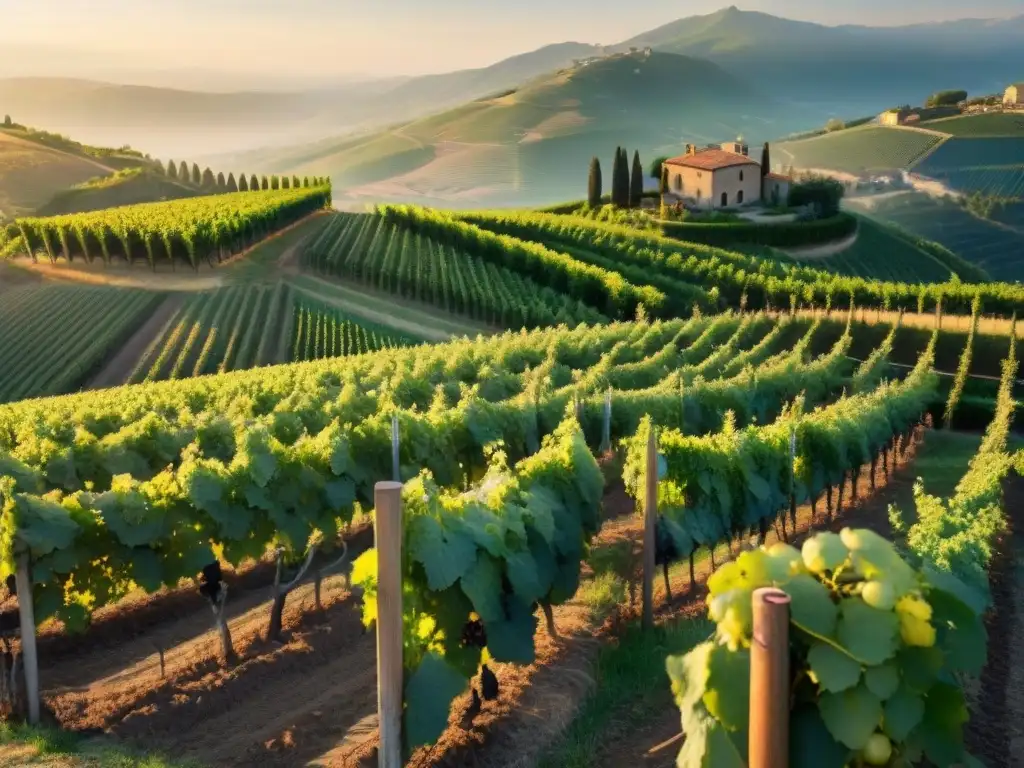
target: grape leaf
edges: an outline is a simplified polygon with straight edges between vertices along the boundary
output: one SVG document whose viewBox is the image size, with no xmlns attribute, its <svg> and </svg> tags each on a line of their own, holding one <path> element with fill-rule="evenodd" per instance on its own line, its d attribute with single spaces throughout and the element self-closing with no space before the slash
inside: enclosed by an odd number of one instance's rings
<svg viewBox="0 0 1024 768">
<path fill-rule="evenodd" d="M 836 630 L 837 640 L 856 658 L 868 665 L 878 665 L 890 659 L 897 651 L 899 636 L 899 619 L 893 611 L 883 611 L 869 606 L 859 598 L 845 598 L 840 603 L 840 617 Z"/>
<path fill-rule="evenodd" d="M 927 596 L 933 610 L 932 623 L 936 629 L 936 643 L 944 653 L 946 667 L 951 671 L 961 671 L 972 676 L 980 675 L 986 660 L 987 634 L 980 616 L 954 594 L 941 589 L 932 589 Z"/>
<path fill-rule="evenodd" d="M 504 620 L 485 623 L 487 634 L 487 648 L 494 661 L 524 664 L 532 664 L 535 658 L 534 637 L 538 621 L 531 611 L 530 607 L 524 604 L 514 596 L 508 596 L 506 600 L 507 604 L 507 614 Z"/>
<path fill-rule="evenodd" d="M 865 684 L 870 691 L 884 701 L 890 698 L 899 688 L 900 682 L 898 667 L 894 661 L 890 661 L 878 666 L 873 666 L 866 669 L 865 674 Z"/>
<path fill-rule="evenodd" d="M 349 477 L 343 477 L 326 483 L 324 489 L 329 505 L 333 511 L 348 511 L 355 500 L 356 496 L 356 491 L 355 484 Z"/>
<path fill-rule="evenodd" d="M 516 595 L 526 604 L 530 604 L 536 601 L 547 591 L 538 578 L 538 569 L 535 561 L 531 554 L 527 552 L 511 552 L 506 555 L 505 564 L 505 571 Z"/>
<path fill-rule="evenodd" d="M 666 671 L 670 679 L 671 689 L 677 705 L 685 714 L 696 706 L 702 699 L 706 691 L 710 670 L 710 659 L 716 643 L 709 641 L 696 646 L 686 654 L 670 656 L 666 659 Z"/>
<path fill-rule="evenodd" d="M 742 736 L 742 743 L 746 744 L 746 736 L 749 722 L 750 650 L 743 649 L 733 652 L 723 645 L 716 645 L 711 651 L 708 662 L 708 673 L 703 701 L 709 713 L 717 719 L 727 730 L 740 732 Z"/>
<path fill-rule="evenodd" d="M 819 705 L 823 721 L 830 732 L 838 741 L 851 749 L 858 750 L 862 749 L 881 721 L 883 712 L 881 701 L 862 684 L 851 689 L 838 693 L 823 693 L 820 698 Z"/>
<path fill-rule="evenodd" d="M 160 561 L 154 550 L 144 547 L 136 547 L 131 550 L 129 558 L 131 578 L 139 587 L 148 592 L 153 592 L 159 589 L 163 582 L 163 575 Z"/>
<path fill-rule="evenodd" d="M 33 556 L 38 556 L 71 546 L 81 529 L 77 522 L 73 520 L 66 509 L 59 504 L 44 498 L 17 494 L 14 497 L 12 529 L 20 543 L 29 548 Z"/>
<path fill-rule="evenodd" d="M 818 708 L 810 704 L 803 704 L 794 709 L 790 717 L 789 746 L 789 768 L 844 768 L 848 761 L 850 751 L 836 740 L 826 726 Z"/>
<path fill-rule="evenodd" d="M 948 768 L 958 763 L 963 753 L 963 725 L 968 721 L 968 711 L 961 691 L 957 686 L 946 683 L 938 683 L 929 690 L 924 702 L 924 714 L 919 727 L 925 753 L 929 760 L 939 768 Z"/>
<path fill-rule="evenodd" d="M 423 565 L 428 581 L 428 585 L 431 590 L 442 590 L 454 584 L 476 562 L 476 545 L 466 534 L 444 529 L 437 519 L 429 515 L 420 515 L 413 518 L 407 528 L 407 536 L 409 551 L 413 559 Z"/>
<path fill-rule="evenodd" d="M 468 679 L 434 652 L 427 652 L 405 686 L 405 707 L 403 735 L 409 752 L 421 745 L 434 743 L 446 728 L 452 701 L 466 689 Z"/>
<path fill-rule="evenodd" d="M 934 646 L 929 647 L 911 646 L 901 648 L 896 660 L 900 668 L 902 680 L 914 690 L 923 693 L 927 692 L 935 682 L 944 662 L 942 650 Z"/>
<path fill-rule="evenodd" d="M 815 642 L 810 648 L 807 657 L 808 663 L 822 690 L 833 693 L 837 693 L 853 687 L 858 683 L 861 673 L 861 667 L 859 663 L 846 654 L 825 643 Z"/>
<path fill-rule="evenodd" d="M 746 768 L 746 760 L 729 732 L 706 711 L 698 711 L 688 718 L 686 724 L 686 739 L 678 755 L 676 763 L 677 768 Z"/>
<path fill-rule="evenodd" d="M 806 572 L 795 575 L 780 586 L 791 598 L 790 609 L 792 620 L 801 627 L 822 636 L 831 636 L 836 628 L 836 607 L 827 588 Z"/>
<path fill-rule="evenodd" d="M 903 742 L 914 728 L 920 723 L 923 717 L 925 708 L 923 697 L 905 685 L 901 685 L 895 693 L 885 702 L 883 727 L 886 734 L 895 741 Z"/>
<path fill-rule="evenodd" d="M 478 551 L 476 561 L 460 579 L 460 583 L 462 590 L 471 602 L 474 610 L 486 622 L 504 620 L 504 612 L 501 600 L 502 585 L 500 564 L 484 551 Z"/>
<path fill-rule="evenodd" d="M 958 578 L 948 570 L 942 568 L 938 568 L 930 563 L 925 562 L 921 569 L 925 579 L 933 588 L 929 593 L 929 601 L 931 593 L 936 590 L 943 590 L 955 596 L 968 606 L 979 616 L 985 612 L 989 601 L 987 596 Z"/>
<path fill-rule="evenodd" d="M 580 570 L 578 561 L 567 560 L 557 565 L 554 573 L 550 590 L 547 597 L 552 604 L 562 604 L 574 597 L 579 587 L 580 579 Z"/>
</svg>

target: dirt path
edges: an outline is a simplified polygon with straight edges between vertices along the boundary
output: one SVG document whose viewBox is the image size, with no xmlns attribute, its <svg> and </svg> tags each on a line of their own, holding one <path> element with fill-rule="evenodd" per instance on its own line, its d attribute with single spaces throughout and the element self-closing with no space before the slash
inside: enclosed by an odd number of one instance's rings
<svg viewBox="0 0 1024 768">
<path fill-rule="evenodd" d="M 821 244 L 794 248 L 778 248 L 783 252 L 795 259 L 807 261 L 824 259 L 843 252 L 850 248 L 856 243 L 859 233 L 859 224 L 854 232 L 842 239 Z"/>
<path fill-rule="evenodd" d="M 184 301 L 184 295 L 177 293 L 168 296 L 155 310 L 143 325 L 139 327 L 136 331 L 97 375 L 88 384 L 87 389 L 99 389 L 117 386 L 125 383 L 147 348 L 159 334 Z"/>
</svg>

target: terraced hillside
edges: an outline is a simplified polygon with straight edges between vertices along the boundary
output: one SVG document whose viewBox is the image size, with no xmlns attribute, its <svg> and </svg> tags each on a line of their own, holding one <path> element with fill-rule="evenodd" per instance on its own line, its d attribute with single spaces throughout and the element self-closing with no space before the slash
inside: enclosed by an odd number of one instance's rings
<svg viewBox="0 0 1024 768">
<path fill-rule="evenodd" d="M 773 161 L 786 167 L 793 166 L 798 170 L 833 170 L 855 175 L 875 172 L 892 171 L 908 168 L 942 141 L 944 136 L 937 132 L 873 125 L 864 125 L 791 142 L 782 141 L 773 145 Z"/>
</svg>

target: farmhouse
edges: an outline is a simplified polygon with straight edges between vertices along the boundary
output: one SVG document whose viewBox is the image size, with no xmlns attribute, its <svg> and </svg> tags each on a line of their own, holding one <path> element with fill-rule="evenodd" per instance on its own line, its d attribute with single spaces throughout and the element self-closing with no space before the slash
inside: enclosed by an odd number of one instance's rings
<svg viewBox="0 0 1024 768">
<path fill-rule="evenodd" d="M 790 181 L 788 177 L 772 173 L 762 175 L 760 163 L 750 158 L 747 144 L 732 141 L 719 147 L 699 149 L 694 145 L 688 144 L 684 155 L 667 160 L 664 164 L 667 169 L 667 190 L 670 195 L 703 208 L 721 208 L 754 203 L 766 199 L 776 204 L 788 198 Z"/>
<path fill-rule="evenodd" d="M 1010 85 L 1005 91 L 1003 99 L 1003 104 L 1009 106 L 1024 105 L 1024 82 L 1018 82 Z"/>
</svg>

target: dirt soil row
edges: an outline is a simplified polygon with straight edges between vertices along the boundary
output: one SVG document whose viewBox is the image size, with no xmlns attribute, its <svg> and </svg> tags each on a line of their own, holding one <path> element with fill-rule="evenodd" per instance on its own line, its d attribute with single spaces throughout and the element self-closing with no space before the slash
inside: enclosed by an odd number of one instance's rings
<svg viewBox="0 0 1024 768">
<path fill-rule="evenodd" d="M 147 749 L 218 766 L 375 765 L 376 731 L 376 663 L 374 634 L 365 632 L 359 617 L 360 602 L 341 576 L 324 581 L 324 611 L 312 611 L 312 586 L 302 586 L 290 596 L 284 619 L 286 643 L 268 643 L 263 639 L 269 614 L 270 566 L 262 565 L 236 577 L 230 587 L 231 629 L 241 661 L 229 670 L 218 664 L 219 643 L 211 627 L 210 613 L 200 597 L 189 590 L 152 597 L 106 612 L 85 637 L 43 636 L 40 643 L 41 673 L 45 699 L 60 724 L 73 729 L 103 731 L 114 738 L 143 743 Z M 612 641 L 619 623 L 635 614 L 637 604 L 623 606 L 616 616 L 598 623 L 587 606 L 575 600 L 555 610 L 558 639 L 538 630 L 536 663 L 526 667 L 499 664 L 500 700 L 488 703 L 472 724 L 462 722 L 468 696 L 454 706 L 450 727 L 436 747 L 414 754 L 413 766 L 531 766 L 557 742 L 594 686 L 592 672 L 601 644 Z M 666 686 L 665 716 L 637 731 L 616 734 L 613 723 L 598 765 L 661 764 L 644 760 L 648 749 L 679 732 L 679 720 Z M 886 532 L 886 507 L 896 485 L 912 483 L 912 474 L 902 467 L 872 496 L 866 474 L 860 482 L 860 500 L 854 503 L 847 487 L 847 505 L 831 526 L 864 525 Z M 633 504 L 618 483 L 605 497 L 607 521 L 594 547 L 630 541 L 638 554 L 642 522 L 633 513 Z M 691 591 L 684 573 L 671 583 L 674 600 L 668 603 L 659 578 L 655 592 L 659 622 L 702 613 L 707 564 L 699 565 L 697 588 Z M 798 537 L 811 528 L 810 508 L 798 509 Z M 672 764 L 675 750 L 669 750 L 664 765 Z M 372 532 L 364 534 L 363 547 L 372 542 Z"/>
</svg>

